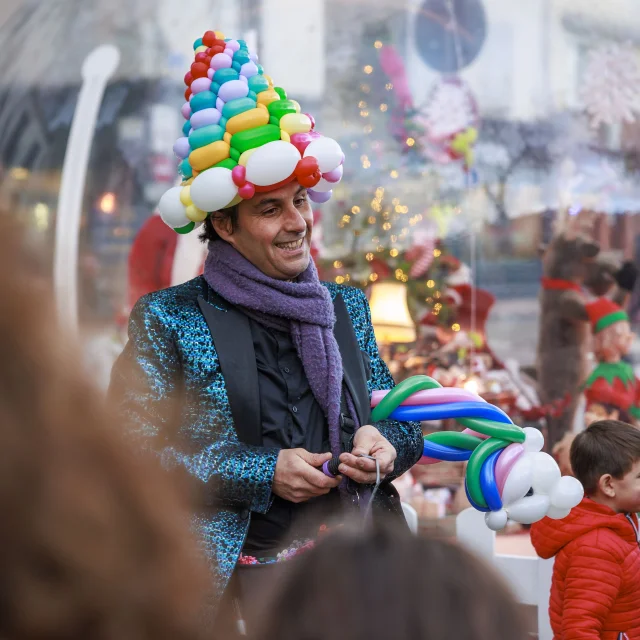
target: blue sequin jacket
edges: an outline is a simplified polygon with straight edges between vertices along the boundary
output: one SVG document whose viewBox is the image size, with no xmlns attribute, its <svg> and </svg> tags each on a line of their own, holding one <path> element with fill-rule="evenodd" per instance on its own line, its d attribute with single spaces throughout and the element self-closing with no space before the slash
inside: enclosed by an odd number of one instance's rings
<svg viewBox="0 0 640 640">
<path fill-rule="evenodd" d="M 202 276 L 184 284 L 144 296 L 133 308 L 129 325 L 129 341 L 113 368 L 109 397 L 128 424 L 134 438 L 159 454 L 165 466 L 181 465 L 194 477 L 205 495 L 205 505 L 194 517 L 206 554 L 210 558 L 219 593 L 223 591 L 232 573 L 243 546 L 252 512 L 265 513 L 270 506 L 272 482 L 279 450 L 260 446 L 261 439 L 257 397 L 257 373 L 251 359 L 252 346 L 248 321 L 243 329 L 243 314 L 229 307 L 211 290 Z M 351 287 L 326 284 L 335 303 L 341 297 L 350 323 L 338 320 L 336 334 L 343 357 L 346 384 L 357 377 L 362 362 L 366 362 L 367 378 L 363 378 L 359 415 L 362 424 L 369 420 L 369 400 L 372 390 L 392 388 L 394 383 L 387 367 L 379 355 L 374 335 L 368 302 L 363 292 Z M 397 450 L 394 476 L 401 475 L 417 462 L 422 452 L 422 434 L 419 424 L 387 420 L 374 424 Z M 362 359 L 344 358 L 347 351 L 358 351 Z"/>
</svg>

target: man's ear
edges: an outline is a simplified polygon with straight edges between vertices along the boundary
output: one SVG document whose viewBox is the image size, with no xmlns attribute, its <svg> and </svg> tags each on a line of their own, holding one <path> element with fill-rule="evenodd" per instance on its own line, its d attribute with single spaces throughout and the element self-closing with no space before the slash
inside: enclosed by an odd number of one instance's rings
<svg viewBox="0 0 640 640">
<path fill-rule="evenodd" d="M 611 474 L 605 474 L 600 477 L 598 483 L 598 487 L 603 494 L 610 498 L 615 498 L 616 493 L 613 484 L 613 478 Z"/>
<path fill-rule="evenodd" d="M 233 229 L 232 222 L 229 216 L 224 215 L 219 212 L 212 212 L 210 216 L 213 227 L 221 239 L 233 245 L 231 238 L 233 234 Z"/>
</svg>

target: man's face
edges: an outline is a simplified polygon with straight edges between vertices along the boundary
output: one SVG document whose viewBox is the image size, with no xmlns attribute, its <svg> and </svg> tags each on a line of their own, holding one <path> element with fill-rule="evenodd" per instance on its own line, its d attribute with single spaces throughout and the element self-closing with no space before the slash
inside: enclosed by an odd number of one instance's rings
<svg viewBox="0 0 640 640">
<path fill-rule="evenodd" d="M 238 207 L 238 227 L 230 233 L 228 226 L 221 227 L 220 223 L 216 223 L 216 229 L 221 237 L 228 242 L 255 266 L 268 276 L 281 280 L 294 279 L 307 268 L 310 258 L 310 248 L 313 219 L 312 209 L 307 197 L 306 189 L 294 182 L 266 193 L 258 193 L 251 199 L 242 201 Z"/>
<path fill-rule="evenodd" d="M 629 472 L 620 479 L 613 478 L 611 482 L 615 492 L 615 504 L 617 512 L 626 512 L 631 513 L 636 512 L 640 512 L 640 459 L 634 463 L 634 464 Z"/>
</svg>

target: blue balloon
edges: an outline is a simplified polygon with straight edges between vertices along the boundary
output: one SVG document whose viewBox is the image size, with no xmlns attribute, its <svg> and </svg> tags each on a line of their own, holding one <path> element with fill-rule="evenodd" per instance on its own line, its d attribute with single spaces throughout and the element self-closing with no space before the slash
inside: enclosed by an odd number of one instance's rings
<svg viewBox="0 0 640 640">
<path fill-rule="evenodd" d="M 499 408 L 487 402 L 460 402 L 430 405 L 400 406 L 391 413 L 389 417 L 399 421 L 429 421 L 452 418 L 475 418 L 491 420 L 503 423 L 512 424 L 511 420 L 506 413 Z"/>
<path fill-rule="evenodd" d="M 471 457 L 472 451 L 435 443 L 425 438 L 423 448 L 423 456 L 437 459 L 443 461 L 457 462 L 462 461 L 466 461 Z"/>
<path fill-rule="evenodd" d="M 192 127 L 191 126 L 190 121 L 186 121 L 184 125 L 183 124 L 183 129 L 182 129 L 184 136 L 188 136 L 190 132 Z"/>
<path fill-rule="evenodd" d="M 501 510 L 503 506 L 496 481 L 495 470 L 498 458 L 504 450 L 504 449 L 495 452 L 488 457 L 483 464 L 479 477 L 481 490 L 484 498 L 488 506 L 490 511 L 497 511 Z"/>
<path fill-rule="evenodd" d="M 465 480 L 465 490 L 466 496 L 468 500 L 472 507 L 478 511 L 482 512 L 487 513 L 491 510 L 490 509 L 482 507 L 475 503 L 471 497 L 468 490 L 466 479 Z"/>
<path fill-rule="evenodd" d="M 198 38 L 197 41 L 196 39 L 193 46 L 194 50 L 200 47 L 201 46 L 203 46 L 203 40 L 202 38 Z"/>
</svg>

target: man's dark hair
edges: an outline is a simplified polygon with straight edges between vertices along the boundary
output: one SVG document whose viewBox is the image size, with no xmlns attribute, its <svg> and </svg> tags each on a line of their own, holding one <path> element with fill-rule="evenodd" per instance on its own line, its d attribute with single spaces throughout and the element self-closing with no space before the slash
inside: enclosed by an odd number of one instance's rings
<svg viewBox="0 0 640 640">
<path fill-rule="evenodd" d="M 593 423 L 583 432 L 577 435 L 571 447 L 570 456 L 572 469 L 576 477 L 582 484 L 587 495 L 593 495 L 597 489 L 599 480 L 604 474 L 609 474 L 615 478 L 620 479 L 631 470 L 634 463 L 640 459 L 640 430 L 626 423 L 616 420 L 601 420 Z"/>
<path fill-rule="evenodd" d="M 234 206 L 223 209 L 219 211 L 213 212 L 206 218 L 199 236 L 200 240 L 204 243 L 208 243 L 212 241 L 220 240 L 220 237 L 216 231 L 213 223 L 214 219 L 222 220 L 226 219 L 230 220 L 231 224 L 232 230 L 236 231 L 238 224 L 238 205 L 234 205 Z"/>
</svg>

